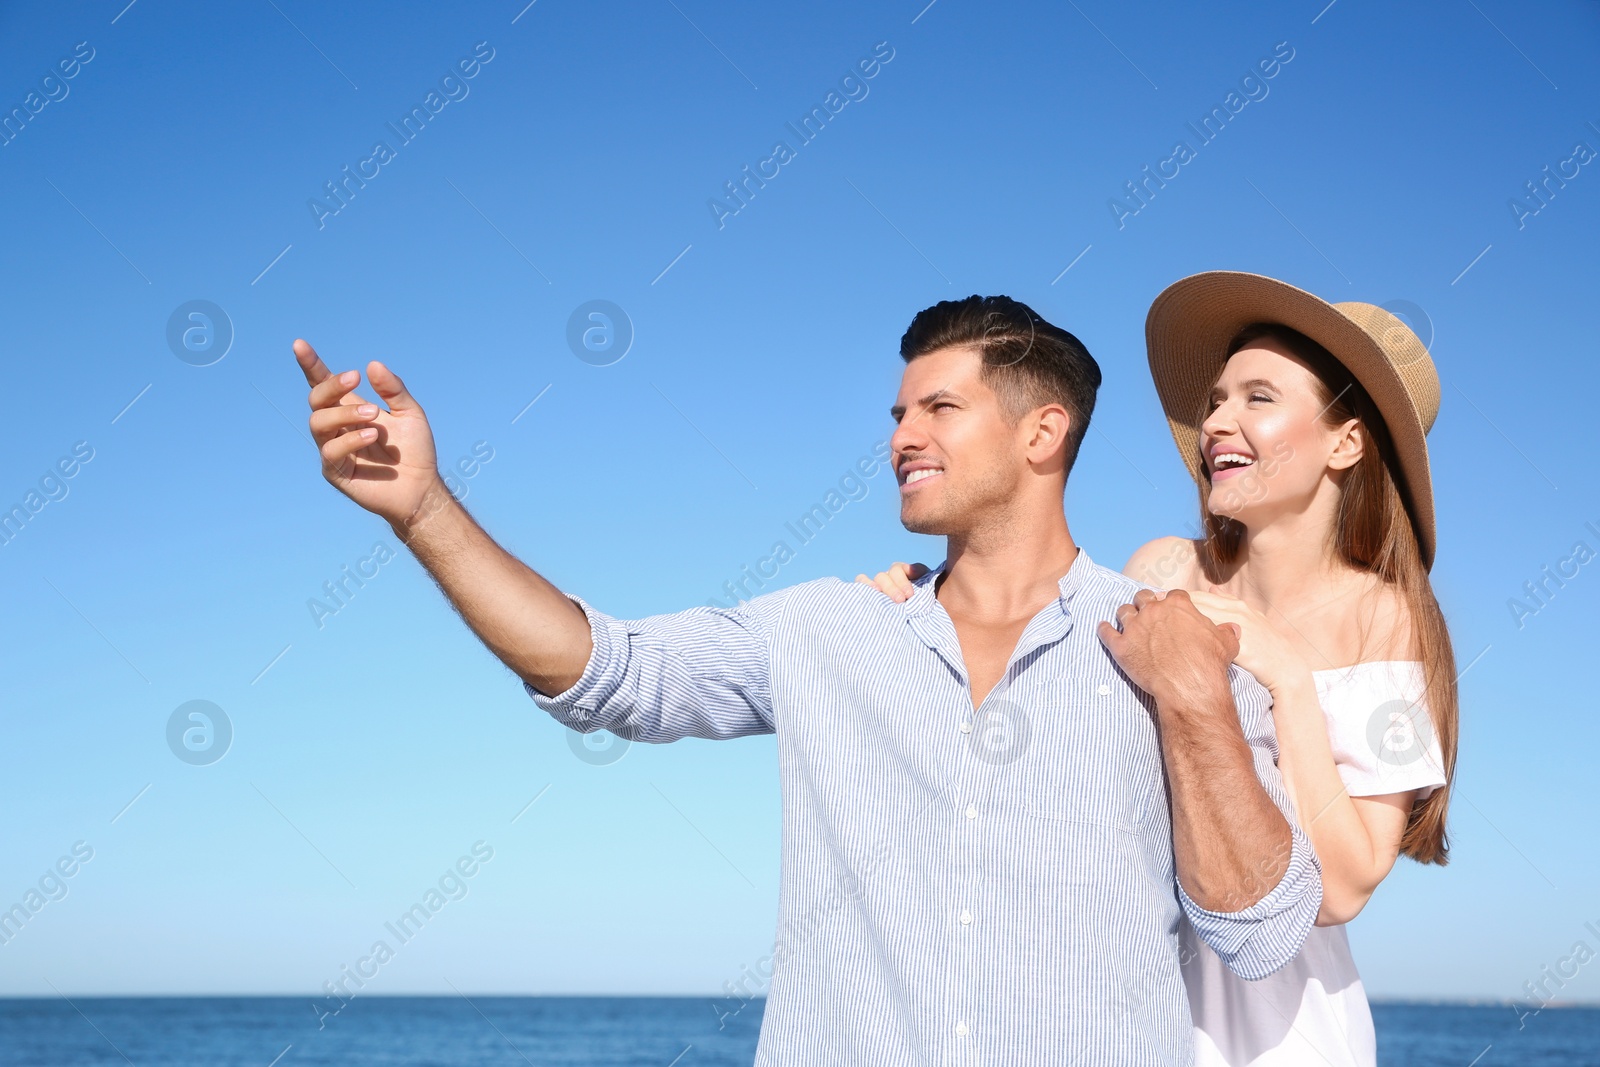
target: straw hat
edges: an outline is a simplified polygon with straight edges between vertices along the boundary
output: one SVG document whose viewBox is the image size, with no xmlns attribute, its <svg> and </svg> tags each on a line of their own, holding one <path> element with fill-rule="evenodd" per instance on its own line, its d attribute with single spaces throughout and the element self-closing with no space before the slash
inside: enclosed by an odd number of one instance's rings
<svg viewBox="0 0 1600 1067">
<path fill-rule="evenodd" d="M 1399 464 L 1398 480 L 1415 529 L 1424 566 L 1431 568 L 1435 550 L 1434 506 L 1425 436 L 1437 416 L 1441 392 L 1438 375 L 1426 347 L 1404 322 L 1383 308 L 1360 302 L 1332 304 L 1284 282 L 1246 272 L 1212 271 L 1186 277 L 1166 288 L 1153 302 L 1146 321 L 1148 357 L 1154 383 L 1180 453 L 1196 481 L 1205 485 L 1199 427 L 1206 416 L 1210 391 L 1224 366 L 1228 342 L 1245 326 L 1260 322 L 1285 325 L 1316 341 L 1334 355 L 1368 392 L 1383 417 Z"/>
</svg>

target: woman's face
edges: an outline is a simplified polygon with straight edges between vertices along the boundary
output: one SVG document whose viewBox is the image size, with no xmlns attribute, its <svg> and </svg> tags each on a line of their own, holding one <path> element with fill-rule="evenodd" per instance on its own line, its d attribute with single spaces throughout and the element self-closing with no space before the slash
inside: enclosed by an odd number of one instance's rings
<svg viewBox="0 0 1600 1067">
<path fill-rule="evenodd" d="M 1337 428 L 1326 425 L 1318 381 L 1306 364 L 1270 337 L 1251 342 L 1230 357 L 1212 390 L 1209 412 L 1202 424 L 1200 443 L 1211 488 L 1208 505 L 1210 512 L 1239 520 L 1250 528 L 1257 528 L 1280 514 L 1303 512 L 1319 492 L 1337 492 L 1329 473 L 1347 468 L 1360 457 L 1361 438 L 1354 419 Z"/>
</svg>

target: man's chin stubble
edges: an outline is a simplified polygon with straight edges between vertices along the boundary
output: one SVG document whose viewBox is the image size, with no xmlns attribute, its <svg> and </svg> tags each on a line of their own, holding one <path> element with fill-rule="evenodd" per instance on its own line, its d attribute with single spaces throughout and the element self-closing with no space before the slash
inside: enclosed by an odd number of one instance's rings
<svg viewBox="0 0 1600 1067">
<path fill-rule="evenodd" d="M 944 529 L 942 524 L 932 520 L 924 519 L 914 519 L 909 521 L 903 518 L 902 525 L 909 532 L 935 536 L 946 535 L 948 531 Z"/>
</svg>

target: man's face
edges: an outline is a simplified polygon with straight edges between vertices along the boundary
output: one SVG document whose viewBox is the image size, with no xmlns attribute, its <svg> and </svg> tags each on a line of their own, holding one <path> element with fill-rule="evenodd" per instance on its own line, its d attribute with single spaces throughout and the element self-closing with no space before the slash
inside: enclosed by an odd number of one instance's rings
<svg viewBox="0 0 1600 1067">
<path fill-rule="evenodd" d="M 981 357 L 974 348 L 944 348 L 919 357 L 906 366 L 892 415 L 899 424 L 890 441 L 901 498 L 901 521 L 908 531 L 942 536 L 966 533 L 982 520 L 998 516 L 1019 487 L 1027 466 L 1018 434 L 1023 427 L 1008 425 L 996 394 L 980 380 Z"/>
</svg>

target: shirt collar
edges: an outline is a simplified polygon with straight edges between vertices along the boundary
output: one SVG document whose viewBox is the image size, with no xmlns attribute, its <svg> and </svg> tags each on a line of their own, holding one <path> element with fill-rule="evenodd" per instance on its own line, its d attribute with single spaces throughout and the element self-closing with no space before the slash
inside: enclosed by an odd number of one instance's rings
<svg viewBox="0 0 1600 1067">
<path fill-rule="evenodd" d="M 948 558 L 936 568 L 916 581 L 914 594 L 902 605 L 909 618 L 925 615 L 937 605 L 935 585 L 940 576 L 946 573 Z M 1068 606 L 1070 599 L 1082 586 L 1088 574 L 1095 566 L 1087 551 L 1080 545 L 1076 556 L 1067 573 L 1062 576 L 1058 583 L 1059 594 L 1058 603 L 1063 614 L 1070 614 Z"/>
<path fill-rule="evenodd" d="M 967 672 L 953 621 L 936 598 L 934 587 L 939 575 L 944 574 L 948 564 L 948 560 L 916 582 L 916 591 L 903 605 L 908 625 L 918 638 L 941 658 L 948 668 L 966 683 Z M 1015 661 L 1041 647 L 1062 639 L 1074 626 L 1069 604 L 1073 595 L 1084 585 L 1095 566 L 1081 545 L 1069 571 L 1059 579 L 1058 611 L 1051 612 L 1048 607 L 1042 608 L 1024 629 L 1007 665 L 1007 672 Z"/>
</svg>

